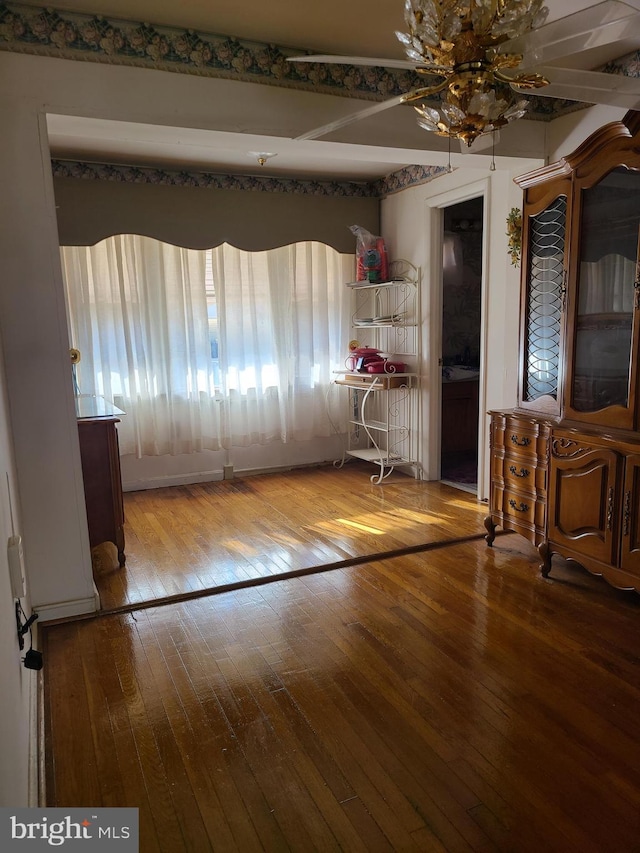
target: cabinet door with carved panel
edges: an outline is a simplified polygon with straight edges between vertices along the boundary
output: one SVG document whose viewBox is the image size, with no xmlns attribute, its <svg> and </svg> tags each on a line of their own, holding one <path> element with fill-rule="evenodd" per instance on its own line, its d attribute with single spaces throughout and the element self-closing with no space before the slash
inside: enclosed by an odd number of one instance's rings
<svg viewBox="0 0 640 853">
<path fill-rule="evenodd" d="M 548 538 L 553 550 L 564 554 L 564 548 L 593 560 L 608 563 L 615 561 L 617 540 L 616 508 L 618 468 L 621 457 L 614 451 L 594 444 L 589 437 L 582 437 L 574 435 L 565 437 L 555 434 L 551 443 Z"/>
<path fill-rule="evenodd" d="M 624 472 L 623 507 L 620 567 L 624 570 L 640 576 L 640 454 L 626 456 Z"/>
</svg>

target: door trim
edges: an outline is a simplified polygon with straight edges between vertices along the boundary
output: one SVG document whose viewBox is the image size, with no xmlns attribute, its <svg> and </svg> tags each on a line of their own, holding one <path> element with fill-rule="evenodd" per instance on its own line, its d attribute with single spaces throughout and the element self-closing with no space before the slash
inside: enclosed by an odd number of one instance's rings
<svg viewBox="0 0 640 853">
<path fill-rule="evenodd" d="M 443 209 L 462 202 L 481 197 L 483 201 L 483 227 L 481 293 L 479 402 L 478 428 L 478 499 L 488 492 L 488 482 L 485 476 L 489 451 L 489 420 L 487 414 L 487 387 L 486 364 L 488 333 L 488 293 L 487 280 L 489 245 L 490 182 L 489 177 L 426 199 L 427 232 L 430 246 L 430 262 L 425 279 L 431 282 L 438 282 L 438 286 L 429 288 L 425 298 L 429 321 L 426 341 L 423 341 L 423 352 L 426 363 L 425 376 L 429 393 L 422 402 L 426 409 L 423 420 L 427 427 L 427 434 L 430 439 L 423 456 L 430 479 L 440 479 L 442 390 L 441 385 L 441 369 L 439 360 L 442 349 L 442 328 L 443 282 L 442 253 Z"/>
</svg>

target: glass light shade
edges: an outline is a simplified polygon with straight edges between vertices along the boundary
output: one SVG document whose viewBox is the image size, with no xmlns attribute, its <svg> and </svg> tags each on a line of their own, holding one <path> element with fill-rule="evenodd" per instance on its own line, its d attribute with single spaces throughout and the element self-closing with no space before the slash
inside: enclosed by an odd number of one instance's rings
<svg viewBox="0 0 640 853">
<path fill-rule="evenodd" d="M 501 64 L 495 53 L 495 48 L 508 39 L 519 36 L 543 22 L 548 13 L 543 0 L 405 0 L 404 17 L 409 33 L 396 33 L 409 59 L 420 64 L 437 66 L 433 73 L 442 74 L 448 88 L 440 112 L 424 106 L 417 107 L 419 126 L 430 131 L 463 139 L 469 145 L 481 134 L 489 132 L 523 116 L 528 103 L 522 99 L 516 102 L 498 91 L 507 78 L 502 75 Z M 544 78 L 533 75 L 537 82 L 529 82 L 528 88 L 547 84 Z M 456 48 L 456 38 L 462 33 L 461 47 Z"/>
</svg>

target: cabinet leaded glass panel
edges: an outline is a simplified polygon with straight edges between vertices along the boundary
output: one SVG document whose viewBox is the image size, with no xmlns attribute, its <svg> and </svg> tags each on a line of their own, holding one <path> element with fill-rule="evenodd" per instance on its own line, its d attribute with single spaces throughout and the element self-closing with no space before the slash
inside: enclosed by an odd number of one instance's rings
<svg viewBox="0 0 640 853">
<path fill-rule="evenodd" d="M 529 217 L 529 254 L 527 320 L 526 332 L 524 401 L 531 402 L 545 396 L 557 399 L 561 328 L 561 316 L 563 308 L 564 280 L 564 262 L 567 200 L 566 196 L 560 196 L 548 207 L 536 215 Z"/>
</svg>

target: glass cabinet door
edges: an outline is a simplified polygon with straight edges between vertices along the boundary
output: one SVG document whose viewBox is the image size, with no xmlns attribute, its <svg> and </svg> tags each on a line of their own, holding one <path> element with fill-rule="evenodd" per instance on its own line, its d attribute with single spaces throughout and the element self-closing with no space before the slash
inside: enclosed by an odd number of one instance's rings
<svg viewBox="0 0 640 853">
<path fill-rule="evenodd" d="M 524 372 L 522 392 L 522 405 L 554 411 L 558 406 L 558 392 L 561 338 L 561 324 L 564 299 L 564 263 L 566 230 L 567 198 L 562 194 L 540 213 L 528 217 L 528 258 L 524 340 Z"/>
<path fill-rule="evenodd" d="M 582 191 L 580 253 L 577 274 L 576 308 L 574 334 L 574 362 L 570 406 L 574 412 L 586 415 L 615 407 L 628 410 L 627 423 L 620 422 L 620 426 L 632 426 L 634 399 L 633 350 L 640 215 L 640 174 L 620 166 L 608 173 L 598 184 Z"/>
</svg>

